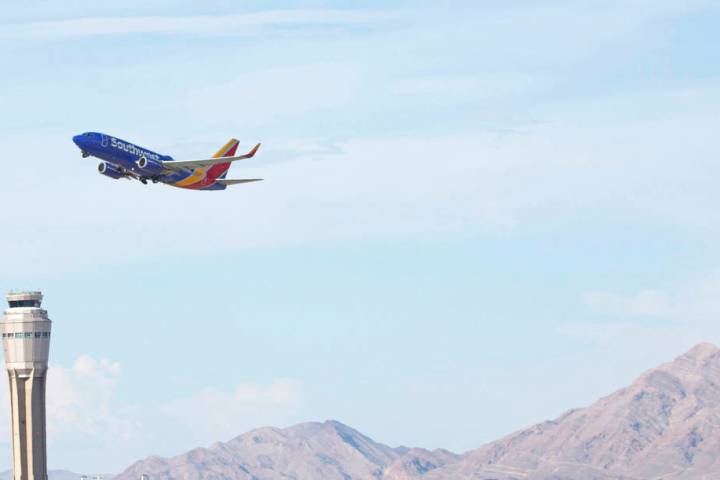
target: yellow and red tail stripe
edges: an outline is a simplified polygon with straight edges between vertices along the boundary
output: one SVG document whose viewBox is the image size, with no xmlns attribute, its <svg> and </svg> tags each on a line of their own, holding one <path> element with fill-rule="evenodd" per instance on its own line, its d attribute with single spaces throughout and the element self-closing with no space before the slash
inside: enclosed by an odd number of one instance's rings
<svg viewBox="0 0 720 480">
<path fill-rule="evenodd" d="M 227 157 L 231 157 L 235 155 L 239 144 L 238 140 L 233 138 L 226 143 L 212 158 Z M 220 178 L 226 174 L 230 167 L 230 163 L 224 163 L 222 164 L 213 165 L 208 171 L 208 177 L 212 178 L 213 182 L 218 178 Z"/>
<path fill-rule="evenodd" d="M 175 183 L 175 186 L 194 189 L 199 189 L 213 184 L 218 178 L 222 178 L 227 172 L 230 166 L 230 162 L 213 165 L 209 167 L 196 168 L 193 173 L 184 179 Z M 238 139 L 231 139 L 211 158 L 230 157 L 235 155 L 239 144 Z"/>
</svg>

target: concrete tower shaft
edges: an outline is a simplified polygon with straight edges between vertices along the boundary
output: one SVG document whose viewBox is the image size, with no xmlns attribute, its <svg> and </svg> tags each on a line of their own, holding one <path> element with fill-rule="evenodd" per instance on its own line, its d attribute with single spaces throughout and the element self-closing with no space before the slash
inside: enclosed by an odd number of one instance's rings
<svg viewBox="0 0 720 480">
<path fill-rule="evenodd" d="M 51 323 L 45 310 L 41 309 L 42 296 L 41 292 L 19 292 L 6 295 L 10 307 L 5 312 L 1 326 L 3 347 L 9 379 L 12 419 L 14 480 L 47 480 L 45 390 L 51 327 Z"/>
</svg>

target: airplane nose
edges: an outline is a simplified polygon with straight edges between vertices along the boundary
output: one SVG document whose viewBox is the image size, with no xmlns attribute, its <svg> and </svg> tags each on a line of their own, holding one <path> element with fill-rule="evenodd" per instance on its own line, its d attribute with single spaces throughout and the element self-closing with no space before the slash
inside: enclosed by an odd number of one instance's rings
<svg viewBox="0 0 720 480">
<path fill-rule="evenodd" d="M 72 138 L 73 141 L 77 146 L 82 148 L 82 135 L 77 135 Z"/>
</svg>

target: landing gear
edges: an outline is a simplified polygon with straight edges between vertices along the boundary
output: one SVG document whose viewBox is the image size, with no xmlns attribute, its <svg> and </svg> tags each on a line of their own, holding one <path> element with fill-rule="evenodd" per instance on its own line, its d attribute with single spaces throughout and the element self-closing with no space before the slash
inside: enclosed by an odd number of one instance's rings
<svg viewBox="0 0 720 480">
<path fill-rule="evenodd" d="M 152 177 L 151 178 L 151 179 L 154 184 L 159 182 L 159 178 L 158 176 L 154 176 Z"/>
<path fill-rule="evenodd" d="M 87 152 L 83 150 L 84 151 L 81 151 L 82 158 L 86 158 L 90 156 L 91 155 Z"/>
<path fill-rule="evenodd" d="M 139 179 L 141 183 L 144 183 L 142 184 L 147 185 L 147 178 L 145 177 L 140 177 Z"/>
</svg>

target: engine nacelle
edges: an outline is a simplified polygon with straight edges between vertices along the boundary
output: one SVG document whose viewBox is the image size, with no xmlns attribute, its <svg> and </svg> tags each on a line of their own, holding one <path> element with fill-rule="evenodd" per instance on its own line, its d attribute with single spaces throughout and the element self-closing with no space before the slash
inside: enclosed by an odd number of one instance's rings
<svg viewBox="0 0 720 480">
<path fill-rule="evenodd" d="M 141 156 L 136 163 L 142 174 L 150 176 L 155 175 L 162 173 L 164 169 L 161 162 L 153 159 L 149 159 L 145 156 Z"/>
<path fill-rule="evenodd" d="M 124 176 L 124 174 L 117 166 L 105 162 L 101 162 L 98 166 L 98 172 L 103 175 L 107 176 L 114 179 L 118 179 Z"/>
</svg>

